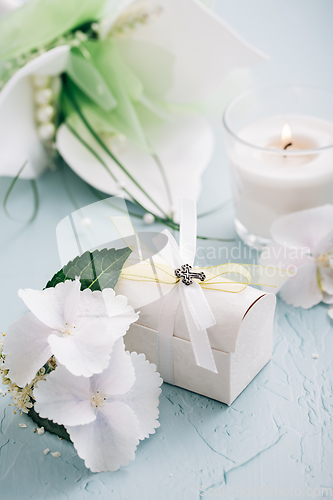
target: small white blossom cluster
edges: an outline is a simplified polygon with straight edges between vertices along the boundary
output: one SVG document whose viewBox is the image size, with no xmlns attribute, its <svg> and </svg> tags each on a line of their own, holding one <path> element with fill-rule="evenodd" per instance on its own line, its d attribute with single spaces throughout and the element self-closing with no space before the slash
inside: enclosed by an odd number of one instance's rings
<svg viewBox="0 0 333 500">
<path fill-rule="evenodd" d="M 69 280 L 42 291 L 32 290 L 20 290 L 19 295 L 31 311 L 13 323 L 3 341 L 1 349 L 1 371 L 16 406 L 26 413 L 33 406 L 41 418 L 50 420 L 65 427 L 79 455 L 93 472 L 113 471 L 133 460 L 139 441 L 149 437 L 159 425 L 158 418 L 158 400 L 162 381 L 154 365 L 149 363 L 142 354 L 125 352 L 123 337 L 131 324 L 138 319 L 138 315 L 127 303 L 126 296 L 116 296 L 112 288 L 101 291 L 80 290 L 81 282 L 77 278 L 74 282 Z"/>
<path fill-rule="evenodd" d="M 2 384 L 7 387 L 6 392 L 3 392 L 3 396 L 10 394 L 14 404 L 21 413 L 28 413 L 33 406 L 33 390 L 39 380 L 45 380 L 45 367 L 43 367 L 38 371 L 36 375 L 29 384 L 22 388 L 15 384 L 8 376 L 9 370 L 5 368 L 5 354 L 3 353 L 4 341 L 0 339 L 0 374 L 2 378 Z M 51 357 L 47 363 L 49 371 L 55 369 L 56 365 L 54 357 Z M 4 339 L 6 335 L 2 333 Z M 16 414 L 15 409 L 14 412 Z"/>
</svg>

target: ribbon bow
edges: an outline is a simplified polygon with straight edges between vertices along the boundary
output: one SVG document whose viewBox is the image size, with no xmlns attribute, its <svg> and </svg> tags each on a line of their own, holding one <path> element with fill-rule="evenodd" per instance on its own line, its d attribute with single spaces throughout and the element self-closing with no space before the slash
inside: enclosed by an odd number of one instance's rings
<svg viewBox="0 0 333 500">
<path fill-rule="evenodd" d="M 202 289 L 198 282 L 194 281 L 189 285 L 185 284 L 181 279 L 165 297 L 160 315 L 158 329 L 158 361 L 160 374 L 165 382 L 173 384 L 172 351 L 172 341 L 175 319 L 178 307 L 182 305 L 186 322 L 190 337 L 196 362 L 198 366 L 217 373 L 215 362 L 208 337 L 207 328 L 215 325 L 216 321 Z M 168 230 L 162 231 L 168 238 L 173 260 L 172 265 L 175 270 L 185 264 L 193 266 L 196 249 L 197 226 L 196 207 L 195 203 L 189 200 L 181 200 L 180 229 L 180 239 L 179 246 Z"/>
<path fill-rule="evenodd" d="M 111 220 L 125 244 L 132 249 L 137 258 L 131 259 L 131 266 L 122 268 L 121 277 L 128 280 L 168 285 L 172 288 L 164 295 L 158 325 L 158 367 L 163 380 L 169 383 L 173 384 L 172 347 L 172 340 L 177 312 L 180 305 L 182 306 L 187 327 L 192 345 L 196 363 L 198 366 L 217 373 L 216 367 L 208 336 L 207 329 L 216 324 L 215 318 L 204 294 L 204 289 L 233 293 L 240 293 L 250 284 L 268 287 L 279 288 L 288 277 L 293 274 L 287 270 L 249 264 L 229 263 L 192 270 L 196 251 L 197 222 L 195 202 L 181 199 L 180 204 L 180 240 L 178 245 L 174 238 L 168 230 L 161 232 L 168 239 L 168 245 L 159 254 L 159 259 L 150 262 L 141 255 L 140 248 L 139 236 L 135 231 L 128 217 L 111 217 Z M 127 237 L 135 235 L 136 244 Z M 148 248 L 147 254 L 153 255 L 154 251 Z"/>
</svg>

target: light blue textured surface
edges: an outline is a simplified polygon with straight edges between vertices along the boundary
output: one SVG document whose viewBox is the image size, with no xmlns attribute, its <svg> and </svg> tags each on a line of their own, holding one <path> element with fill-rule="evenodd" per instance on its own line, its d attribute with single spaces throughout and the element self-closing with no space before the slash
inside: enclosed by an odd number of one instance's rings
<svg viewBox="0 0 333 500">
<path fill-rule="evenodd" d="M 160 427 L 152 437 L 139 445 L 134 462 L 115 473 L 93 474 L 86 469 L 70 444 L 46 433 L 42 436 L 33 433 L 35 426 L 27 417 L 15 415 L 8 396 L 0 399 L 0 498 L 13 499 L 87 500 L 178 499 L 192 500 L 201 498 L 299 498 L 330 497 L 330 491 L 322 488 L 333 488 L 333 363 L 333 325 L 326 313 L 326 306 L 320 305 L 309 311 L 294 308 L 278 301 L 274 330 L 274 350 L 273 359 L 229 408 L 222 404 L 175 387 L 164 384 L 160 402 Z M 333 88 L 333 32 L 332 28 L 333 4 L 331 0 L 233 0 L 217 0 L 217 12 L 248 40 L 270 55 L 272 60 L 253 71 L 254 83 L 291 82 L 314 83 Z M 11 221 L 1 212 L 0 217 L 1 239 L 1 267 L 0 327 L 3 332 L 26 309 L 16 294 L 19 288 L 42 288 L 59 266 L 54 229 L 59 221 L 74 209 L 64 189 L 61 171 L 49 172 L 38 181 L 41 203 L 37 220 L 29 226 Z M 206 210 L 230 198 L 226 160 L 220 123 L 216 123 L 218 142 L 214 159 L 205 176 L 199 211 Z M 224 210 L 199 221 L 199 234 L 217 237 L 233 237 L 232 204 Z M 23 215 L 32 202 L 28 184 L 20 182 L 13 193 L 9 206 L 12 213 Z M 84 206 L 97 200 L 86 185 L 68 170 L 66 174 L 79 206 Z M 210 241 L 205 243 L 203 253 L 205 260 L 213 263 L 222 247 Z M 62 453 L 61 459 L 42 455 L 46 447 Z M 9 179 L 0 181 L 0 200 L 9 186 Z M 237 260 L 238 246 L 231 259 Z M 27 425 L 26 430 L 19 427 L 20 421 Z M 318 353 L 319 359 L 312 359 L 312 353 Z"/>
</svg>

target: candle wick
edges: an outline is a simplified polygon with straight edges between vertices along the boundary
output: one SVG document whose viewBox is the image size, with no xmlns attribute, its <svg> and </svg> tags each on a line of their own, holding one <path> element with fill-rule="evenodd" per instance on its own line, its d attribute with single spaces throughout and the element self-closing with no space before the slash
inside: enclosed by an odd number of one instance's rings
<svg viewBox="0 0 333 500">
<path fill-rule="evenodd" d="M 291 142 L 287 144 L 286 145 L 283 149 L 285 150 L 289 147 L 293 145 L 292 144 Z"/>
</svg>

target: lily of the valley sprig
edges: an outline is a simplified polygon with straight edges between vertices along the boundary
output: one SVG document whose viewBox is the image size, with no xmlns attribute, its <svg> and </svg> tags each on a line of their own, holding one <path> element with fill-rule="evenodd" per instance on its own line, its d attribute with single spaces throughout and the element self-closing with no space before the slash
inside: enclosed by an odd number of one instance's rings
<svg viewBox="0 0 333 500">
<path fill-rule="evenodd" d="M 297 212 L 278 218 L 271 227 L 271 235 L 274 241 L 263 250 L 260 259 L 260 264 L 286 268 L 293 267 L 297 272 L 278 290 L 283 300 L 296 307 L 301 307 L 308 309 L 321 302 L 328 304 L 333 304 L 333 204 Z M 332 317 L 331 307 L 328 314 Z"/>
<path fill-rule="evenodd" d="M 173 207 L 184 190 L 194 198 L 198 198 L 200 190 L 200 177 L 210 161 L 214 145 L 214 137 L 208 121 L 198 113 L 197 104 L 208 97 L 219 88 L 228 72 L 235 67 L 253 65 L 263 57 L 243 41 L 198 0 L 159 0 L 155 1 L 111 0 L 53 0 L 30 0 L 21 8 L 2 18 L 0 25 L 0 78 L 5 85 L 0 93 L 0 175 L 16 176 L 22 166 L 27 162 L 20 177 L 30 179 L 42 174 L 56 149 L 77 174 L 94 187 L 109 194 L 122 194 L 174 228 Z"/>
</svg>

